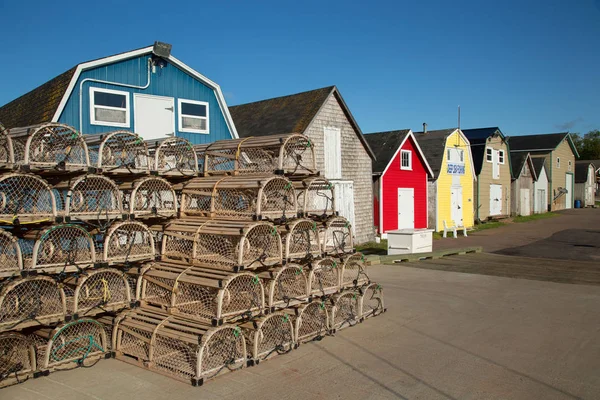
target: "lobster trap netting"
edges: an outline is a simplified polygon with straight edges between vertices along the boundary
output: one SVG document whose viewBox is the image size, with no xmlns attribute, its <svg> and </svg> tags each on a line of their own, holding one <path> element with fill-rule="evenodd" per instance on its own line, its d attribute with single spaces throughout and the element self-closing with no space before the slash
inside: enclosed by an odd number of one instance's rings
<svg viewBox="0 0 600 400">
<path fill-rule="evenodd" d="M 23 263 L 21 251 L 18 241 L 14 236 L 7 231 L 0 229 L 0 278 L 12 276 L 20 274 L 23 267 Z"/>
<path fill-rule="evenodd" d="M 84 227 L 80 225 L 70 224 L 61 224 L 37 231 L 29 231 L 24 238 L 36 238 L 30 254 L 26 248 L 27 244 L 24 242 L 23 261 L 25 270 L 33 270 L 42 271 L 50 273 L 55 272 L 71 272 L 90 267 L 96 262 L 96 256 L 93 238 Z"/>
<path fill-rule="evenodd" d="M 57 214 L 56 202 L 50 185 L 44 180 L 32 174 L 16 173 L 9 173 L 0 176 L 0 223 L 8 225 L 16 225 L 26 223 L 30 223 L 52 221 Z"/>
<path fill-rule="evenodd" d="M 95 166 L 101 170 L 104 174 L 140 174 L 150 172 L 149 161 L 149 156 L 147 143 L 138 135 L 132 132 L 121 130 L 98 135 L 88 135 L 84 136 L 88 147 L 91 165 Z"/>
<path fill-rule="evenodd" d="M 341 281 L 340 283 L 342 288 L 359 287 L 369 283 L 369 279 L 366 266 L 364 259 L 364 255 L 361 253 L 356 253 L 348 257 L 342 259 Z"/>
<path fill-rule="evenodd" d="M 386 311 L 384 306 L 383 289 L 381 285 L 377 283 L 373 283 L 364 288 L 361 290 L 362 294 L 360 298 L 360 306 L 361 318 L 367 318 L 378 315 Z"/>
<path fill-rule="evenodd" d="M 160 262 L 153 262 L 144 267 L 141 273 L 140 300 L 145 303 L 161 307 L 179 315 L 213 324 L 221 324 L 224 320 L 229 321 L 241 316 L 247 318 L 261 313 L 264 306 L 264 289 L 261 281 L 255 275 L 243 272 L 234 274 L 195 267 L 188 267 Z"/>
<path fill-rule="evenodd" d="M 314 221 L 307 219 L 297 219 L 279 227 L 282 238 L 284 250 L 284 259 L 288 260 L 299 259 L 312 259 L 321 255 L 321 247 L 318 227 Z"/>
<path fill-rule="evenodd" d="M 35 349 L 32 342 L 27 336 L 14 332 L 5 332 L 0 334 L 0 388 L 17 383 L 19 383 L 33 376 L 33 373 L 36 369 Z"/>
<path fill-rule="evenodd" d="M 152 370 L 163 373 L 174 378 L 197 385 L 223 372 L 242 368 L 246 360 L 246 349 L 244 340 L 238 327 L 227 325 L 214 327 L 147 309 L 138 309 L 126 313 L 117 319 L 116 327 L 115 348 L 117 358 L 131 360 Z"/>
<path fill-rule="evenodd" d="M 293 349 L 295 344 L 294 340 L 293 325 L 290 317 L 287 313 L 281 312 L 276 312 L 254 320 L 240 325 L 244 334 L 251 358 L 256 362 L 262 361 L 279 354 L 283 354 L 287 353 Z"/>
<path fill-rule="evenodd" d="M 79 171 L 86 170 L 90 164 L 87 146 L 84 139 L 76 129 L 68 125 L 57 123 L 48 123 L 42 125 L 24 128 L 14 128 L 9 131 L 14 144 L 15 156 L 15 163 L 29 167 L 31 170 L 52 172 L 61 171 Z"/>
<path fill-rule="evenodd" d="M 359 300 L 359 293 L 352 291 L 346 291 L 341 293 L 333 295 L 330 299 L 330 327 L 333 331 L 356 325 L 361 320 Z"/>
<path fill-rule="evenodd" d="M 64 291 L 54 279 L 42 276 L 37 276 L 1 282 L 0 291 L 0 331 L 6 331 L 16 329 L 21 329 L 31 326 L 49 324 L 64 320 L 66 313 L 66 303 Z"/>
<path fill-rule="evenodd" d="M 244 138 L 246 139 L 226 140 L 218 141 L 208 145 L 199 145 L 195 147 L 199 162 L 200 171 L 206 175 L 219 174 L 253 174 L 272 173 L 276 168 L 277 164 L 274 158 L 274 152 L 251 144 L 259 138 Z"/>
<path fill-rule="evenodd" d="M 155 259 L 155 249 L 154 238 L 148 227 L 144 223 L 137 221 L 119 221 L 111 225 L 105 236 L 103 247 L 103 261 L 110 265 L 116 264 L 145 261 L 149 261 Z"/>
<path fill-rule="evenodd" d="M 296 264 L 287 264 L 284 266 L 275 268 L 258 274 L 263 281 L 267 291 L 267 305 L 272 312 L 275 309 L 282 309 L 308 300 L 308 280 L 306 274 L 301 266 Z"/>
<path fill-rule="evenodd" d="M 295 324 L 295 339 L 297 343 L 302 343 L 321 338 L 329 333 L 329 316 L 324 302 L 314 301 L 305 305 L 301 305 L 296 308 L 297 316 L 294 322 Z"/>
<path fill-rule="evenodd" d="M 8 130 L 6 130 L 0 122 L 0 169 L 12 169 L 14 165 L 14 155 L 12 139 L 8 134 Z"/>
<path fill-rule="evenodd" d="M 324 218 L 335 214 L 334 191 L 333 185 L 326 179 L 322 178 L 309 178 L 302 181 L 294 182 L 296 193 L 298 208 L 298 213 L 306 217 L 313 217 Z"/>
<path fill-rule="evenodd" d="M 313 262 L 308 277 L 310 292 L 312 296 L 324 298 L 326 296 L 339 291 L 340 290 L 339 277 L 339 271 L 340 269 L 337 261 L 329 257 L 324 258 Z"/>
<path fill-rule="evenodd" d="M 196 154 L 191 143 L 186 139 L 179 137 L 172 137 L 159 141 L 148 141 L 148 148 L 150 156 L 153 162 L 152 169 L 162 175 L 171 176 L 196 176 L 198 172 L 198 166 Z"/>
<path fill-rule="evenodd" d="M 296 201 L 292 184 L 287 178 L 274 176 L 249 177 L 245 176 L 217 178 L 210 177 L 194 179 L 183 185 L 181 210 L 182 215 L 229 219 L 258 220 L 262 219 L 279 220 L 296 216 Z"/>
<path fill-rule="evenodd" d="M 95 315 L 99 313 L 112 312 L 131 307 L 130 287 L 126 276 L 121 271 L 111 268 L 104 268 L 90 271 L 85 274 L 74 277 L 69 277 L 63 281 L 73 291 L 73 295 L 67 297 L 67 308 L 70 313 L 79 317 Z"/>
<path fill-rule="evenodd" d="M 132 182 L 122 183 L 120 187 L 123 193 L 123 206 L 125 211 L 137 218 L 170 218 L 176 216 L 178 207 L 177 202 L 177 197 L 172 185 L 166 180 L 162 178 L 161 177 L 145 177 Z"/>
<path fill-rule="evenodd" d="M 53 329 L 49 328 L 43 328 L 38 330 L 33 334 L 47 341 L 46 347 L 41 349 L 43 353 L 43 363 L 37 367 L 39 369 L 48 370 L 53 371 L 72 368 L 78 366 L 92 366 L 95 362 L 106 354 L 109 348 L 104 328 L 104 326 L 96 320 L 88 318 L 83 318 L 60 325 Z"/>
<path fill-rule="evenodd" d="M 162 260 L 190 264 L 210 268 L 235 271 L 273 265 L 281 263 L 281 239 L 275 227 L 267 222 L 258 222 L 250 223 L 231 221 L 225 221 L 199 220 L 177 220 L 167 226 L 163 237 Z"/>
<path fill-rule="evenodd" d="M 89 174 L 70 180 L 63 181 L 54 185 L 54 192 L 58 199 L 60 199 L 59 206 L 62 210 L 64 214 L 72 219 L 91 221 L 112 220 L 120 217 L 123 213 L 121 202 L 121 194 L 118 187 L 114 181 L 107 177 L 101 175 Z"/>
<path fill-rule="evenodd" d="M 349 222 L 346 218 L 339 216 L 331 218 L 324 222 L 321 235 L 322 239 L 322 252 L 329 255 L 336 255 L 340 256 L 349 253 L 353 252 L 353 241 L 352 228 Z"/>
<path fill-rule="evenodd" d="M 314 146 L 307 136 L 300 134 L 291 134 L 287 135 L 281 135 L 281 139 L 282 147 L 279 152 L 279 168 L 285 175 L 309 175 L 317 173 Z"/>
</svg>

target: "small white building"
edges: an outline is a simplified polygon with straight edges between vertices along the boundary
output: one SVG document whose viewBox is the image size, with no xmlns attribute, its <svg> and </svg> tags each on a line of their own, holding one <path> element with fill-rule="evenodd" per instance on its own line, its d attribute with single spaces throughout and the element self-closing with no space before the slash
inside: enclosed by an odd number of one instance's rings
<svg viewBox="0 0 600 400">
<path fill-rule="evenodd" d="M 544 213 L 548 211 L 548 177 L 545 166 L 545 158 L 534 158 L 532 160 L 535 172 L 537 179 L 534 183 L 534 213 Z"/>
<path fill-rule="evenodd" d="M 596 187 L 595 174 L 596 166 L 588 161 L 577 161 L 575 167 L 575 174 L 574 197 L 577 202 L 578 199 L 581 203 L 581 207 L 593 206 L 595 203 L 595 194 Z"/>
</svg>

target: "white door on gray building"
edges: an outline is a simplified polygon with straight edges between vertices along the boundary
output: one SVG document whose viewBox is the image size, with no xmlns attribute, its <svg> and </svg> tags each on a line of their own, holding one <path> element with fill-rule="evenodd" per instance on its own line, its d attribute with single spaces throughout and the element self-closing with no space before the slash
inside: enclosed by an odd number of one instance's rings
<svg viewBox="0 0 600 400">
<path fill-rule="evenodd" d="M 410 229 L 414 228 L 414 188 L 398 188 L 398 229 Z"/>
<path fill-rule="evenodd" d="M 494 184 L 490 184 L 490 215 L 494 216 L 495 215 L 502 215 L 502 185 Z"/>
<path fill-rule="evenodd" d="M 537 189 L 536 196 L 535 212 L 538 213 L 542 213 L 546 211 L 547 207 L 547 203 L 546 190 L 542 189 Z"/>
<path fill-rule="evenodd" d="M 567 192 L 565 196 L 565 209 L 569 209 L 573 207 L 573 175 L 571 174 L 566 174 L 566 188 Z"/>
<path fill-rule="evenodd" d="M 174 98 L 141 94 L 134 94 L 134 131 L 139 135 L 145 139 L 156 139 L 174 136 L 175 129 L 174 106 Z"/>
<path fill-rule="evenodd" d="M 457 226 L 463 226 L 463 201 L 462 186 L 451 186 L 451 217 L 454 222 Z"/>
<path fill-rule="evenodd" d="M 520 191 L 520 205 L 521 209 L 520 211 L 520 215 L 525 216 L 527 216 L 531 214 L 531 210 L 530 203 L 531 205 L 530 190 L 527 188 L 521 188 Z"/>
<path fill-rule="evenodd" d="M 336 211 L 338 211 L 340 216 L 344 217 L 351 223 L 354 234 L 356 232 L 355 223 L 354 200 L 353 181 L 332 181 L 334 187 L 335 203 Z"/>
<path fill-rule="evenodd" d="M 323 148 L 324 156 L 324 174 L 327 179 L 342 179 L 342 169 L 341 146 L 341 129 L 334 127 L 324 127 L 324 134 Z"/>
</svg>

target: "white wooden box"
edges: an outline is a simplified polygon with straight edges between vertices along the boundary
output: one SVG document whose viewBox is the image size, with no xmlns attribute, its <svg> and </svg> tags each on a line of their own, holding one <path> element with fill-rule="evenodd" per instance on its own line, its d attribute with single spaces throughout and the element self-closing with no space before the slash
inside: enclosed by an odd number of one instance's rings
<svg viewBox="0 0 600 400">
<path fill-rule="evenodd" d="M 388 254 L 391 255 L 403 254 L 424 253 L 432 251 L 432 229 L 401 229 L 387 232 L 388 242 Z"/>
</svg>

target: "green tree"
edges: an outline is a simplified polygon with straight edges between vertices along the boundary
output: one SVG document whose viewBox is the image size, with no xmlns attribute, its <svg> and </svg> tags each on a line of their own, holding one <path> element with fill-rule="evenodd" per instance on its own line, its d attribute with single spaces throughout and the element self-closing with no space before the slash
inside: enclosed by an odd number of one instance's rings
<svg viewBox="0 0 600 400">
<path fill-rule="evenodd" d="M 585 160 L 588 159 L 600 159 L 600 130 L 592 130 L 582 136 L 576 132 L 572 136 L 575 145 L 579 153 L 581 159 Z"/>
</svg>

